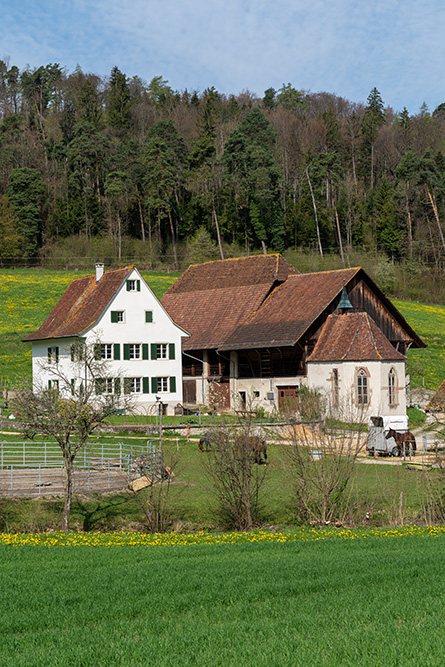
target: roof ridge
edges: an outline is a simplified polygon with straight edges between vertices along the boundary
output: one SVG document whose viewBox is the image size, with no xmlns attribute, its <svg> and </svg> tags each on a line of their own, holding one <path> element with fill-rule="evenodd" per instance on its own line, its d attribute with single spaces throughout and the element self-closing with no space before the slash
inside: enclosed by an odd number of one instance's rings
<svg viewBox="0 0 445 667">
<path fill-rule="evenodd" d="M 210 260 L 203 262 L 192 263 L 188 266 L 186 270 L 190 269 L 191 267 L 202 266 L 208 264 L 220 263 L 224 262 L 244 260 L 252 258 L 264 257 L 267 258 L 272 257 L 276 257 L 278 262 L 279 258 L 285 259 L 281 253 L 258 253 L 260 254 L 255 254 L 243 256 L 227 258 L 215 260 Z"/>
</svg>

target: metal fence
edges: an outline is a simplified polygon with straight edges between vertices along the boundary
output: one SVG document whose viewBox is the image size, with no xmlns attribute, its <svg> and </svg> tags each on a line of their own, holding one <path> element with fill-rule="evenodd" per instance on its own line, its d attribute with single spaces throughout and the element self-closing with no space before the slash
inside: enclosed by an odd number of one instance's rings
<svg viewBox="0 0 445 667">
<path fill-rule="evenodd" d="M 96 443 L 80 451 L 74 461 L 73 488 L 75 493 L 120 491 L 127 488 L 131 481 L 143 475 L 154 479 L 162 467 L 162 454 L 157 441 L 148 441 L 145 446 L 136 445 Z M 62 452 L 58 444 L 43 442 L 23 443 L 0 442 L 0 497 L 28 497 L 48 495 L 61 495 L 64 491 L 64 474 Z"/>
</svg>

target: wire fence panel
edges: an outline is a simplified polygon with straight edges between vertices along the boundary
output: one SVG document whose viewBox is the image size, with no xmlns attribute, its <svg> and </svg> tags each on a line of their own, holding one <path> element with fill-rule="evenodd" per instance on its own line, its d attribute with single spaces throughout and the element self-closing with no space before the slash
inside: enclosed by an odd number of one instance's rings
<svg viewBox="0 0 445 667">
<path fill-rule="evenodd" d="M 159 471 L 162 465 L 162 453 L 155 441 L 149 441 L 145 447 L 122 444 L 97 443 L 79 452 L 74 462 L 73 487 L 75 493 L 120 491 L 128 488 L 131 481 L 140 476 L 149 474 L 154 477 Z M 64 493 L 64 475 L 63 462 L 60 448 L 53 443 L 9 443 L 1 442 L 0 447 L 0 497 L 25 497 L 59 495 Z"/>
</svg>

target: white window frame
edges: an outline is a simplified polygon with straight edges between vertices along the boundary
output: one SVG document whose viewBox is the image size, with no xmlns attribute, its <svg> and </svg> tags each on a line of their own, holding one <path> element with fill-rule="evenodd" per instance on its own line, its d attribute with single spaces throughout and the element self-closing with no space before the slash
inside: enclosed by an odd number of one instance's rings
<svg viewBox="0 0 445 667">
<path fill-rule="evenodd" d="M 169 357 L 168 343 L 157 343 L 156 354 L 156 358 L 159 359 L 168 359 Z"/>
<path fill-rule="evenodd" d="M 137 280 L 135 279 L 129 279 L 128 282 L 128 291 L 132 292 L 136 292 L 137 290 Z"/>
<path fill-rule="evenodd" d="M 141 360 L 142 357 L 141 350 L 142 347 L 140 343 L 130 343 L 128 348 L 129 360 Z"/>
<path fill-rule="evenodd" d="M 160 393 L 169 393 L 169 377 L 167 376 L 163 376 L 161 377 L 157 377 L 157 392 Z"/>
<path fill-rule="evenodd" d="M 142 378 L 140 377 L 130 377 L 132 378 L 128 378 L 129 392 L 130 393 L 142 393 Z"/>
<path fill-rule="evenodd" d="M 109 343 L 101 343 L 101 359 L 106 360 L 112 360 L 113 358 L 113 344 Z"/>
<path fill-rule="evenodd" d="M 104 378 L 103 389 L 103 393 L 108 394 L 114 394 L 114 382 L 113 378 Z"/>
</svg>

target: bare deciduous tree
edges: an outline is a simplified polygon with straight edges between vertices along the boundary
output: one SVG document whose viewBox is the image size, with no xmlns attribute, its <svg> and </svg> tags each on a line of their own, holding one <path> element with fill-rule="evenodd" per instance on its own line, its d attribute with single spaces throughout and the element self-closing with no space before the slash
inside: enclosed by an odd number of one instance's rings
<svg viewBox="0 0 445 667">
<path fill-rule="evenodd" d="M 72 366 L 57 363 L 41 362 L 41 369 L 51 378 L 47 387 L 35 384 L 33 389 L 25 388 L 18 390 L 14 402 L 14 408 L 19 414 L 25 436 L 32 439 L 38 434 L 54 438 L 62 450 L 64 473 L 64 506 L 62 516 L 62 531 L 68 531 L 73 492 L 73 464 L 77 453 L 86 446 L 88 439 L 94 430 L 103 423 L 106 418 L 121 409 L 131 410 L 132 404 L 131 395 L 120 393 L 121 381 L 114 377 L 112 393 L 106 390 L 107 374 L 107 363 L 98 357 L 97 348 L 98 343 L 88 345 L 80 341 L 71 347 Z"/>
<path fill-rule="evenodd" d="M 344 421 L 330 419 L 325 422 L 331 425 L 296 424 L 290 429 L 289 467 L 294 483 L 296 506 L 299 517 L 304 520 L 326 523 L 339 518 L 346 495 L 347 489 L 358 455 L 365 445 L 365 435 L 356 425 L 360 425 L 360 419 L 352 419 L 348 414 L 348 419 Z"/>
<path fill-rule="evenodd" d="M 239 530 L 251 530 L 259 521 L 261 506 L 261 498 L 260 493 L 267 471 L 267 465 L 260 465 L 265 459 L 266 449 L 262 436 L 255 432 L 253 425 L 249 421 L 240 427 L 226 426 L 212 434 L 210 451 L 204 454 L 205 458 L 205 467 L 208 477 L 211 481 L 217 506 L 216 511 L 218 516 L 225 528 Z"/>
</svg>

